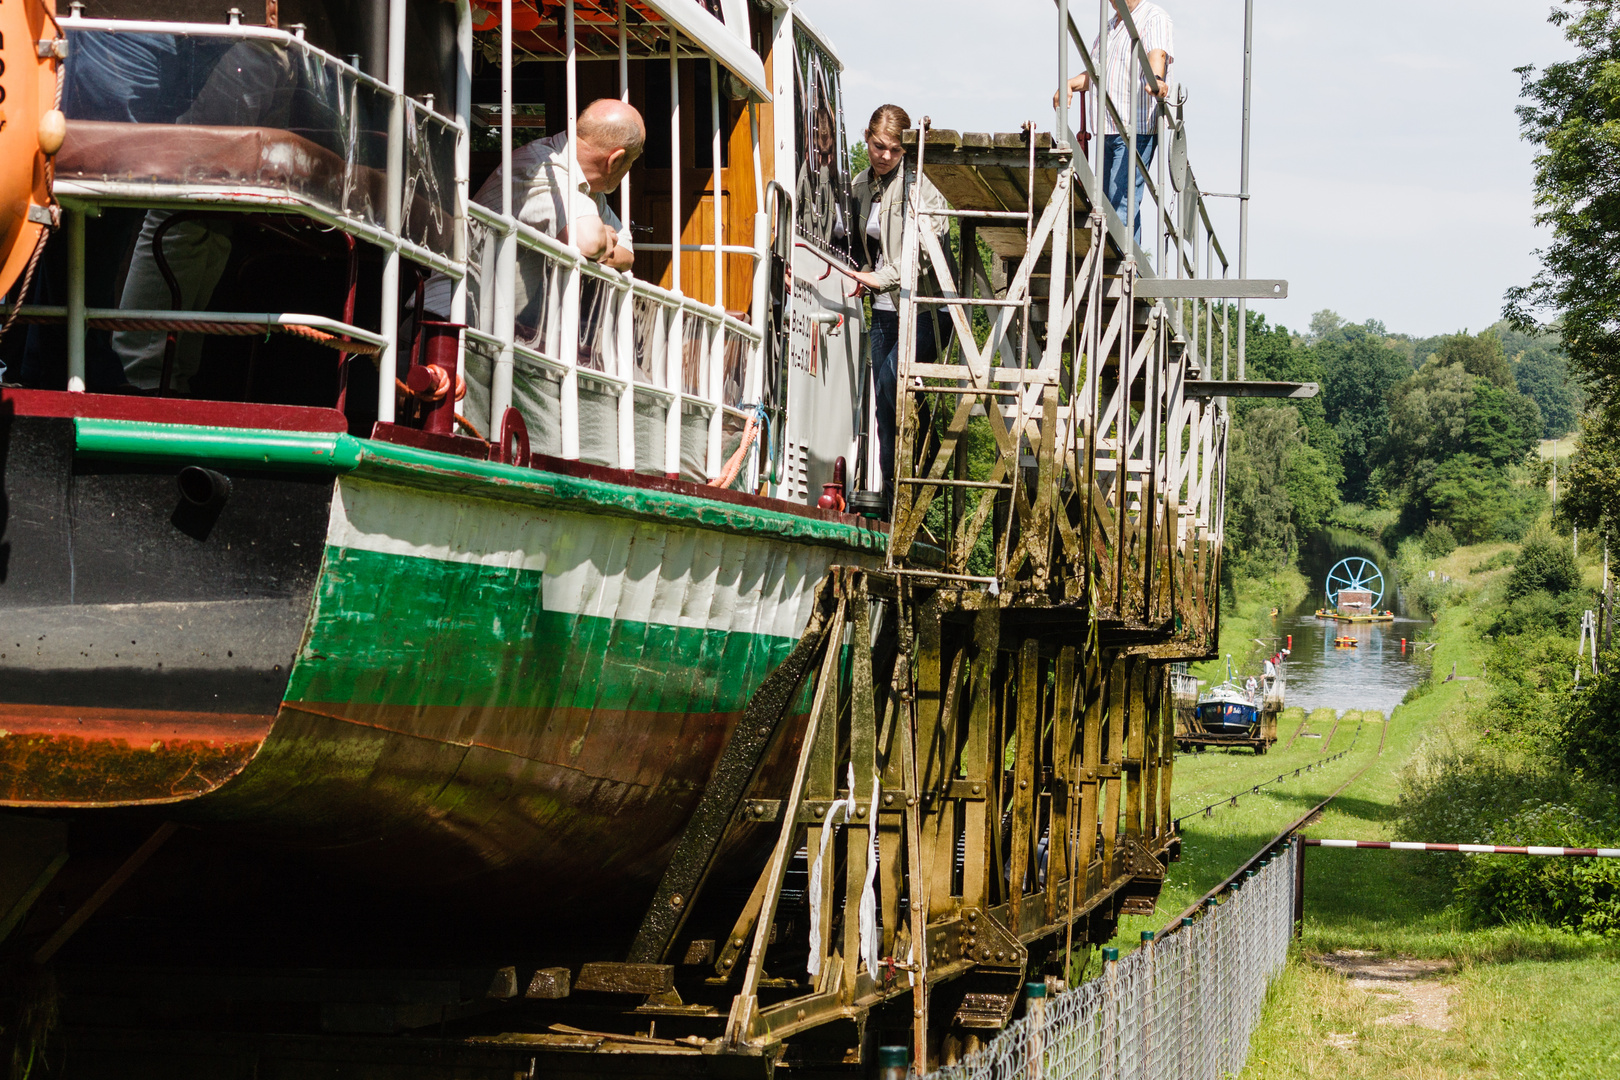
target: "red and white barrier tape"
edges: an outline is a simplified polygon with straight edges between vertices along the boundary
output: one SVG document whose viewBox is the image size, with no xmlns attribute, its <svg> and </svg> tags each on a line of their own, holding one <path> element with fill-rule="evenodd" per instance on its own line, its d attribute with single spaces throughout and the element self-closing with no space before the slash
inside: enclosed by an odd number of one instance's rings
<svg viewBox="0 0 1620 1080">
<path fill-rule="evenodd" d="M 1567 848 L 1563 847 L 1521 847 L 1486 845 L 1401 842 L 1387 842 L 1305 838 L 1304 845 L 1339 848 L 1359 848 L 1487 854 L 1511 854 L 1535 856 L 1620 858 L 1620 849 Z"/>
</svg>

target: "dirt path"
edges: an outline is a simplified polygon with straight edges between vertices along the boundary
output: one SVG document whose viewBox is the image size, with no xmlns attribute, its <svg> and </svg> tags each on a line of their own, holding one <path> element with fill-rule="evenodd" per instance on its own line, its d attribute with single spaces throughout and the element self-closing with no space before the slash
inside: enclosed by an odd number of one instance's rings
<svg viewBox="0 0 1620 1080">
<path fill-rule="evenodd" d="M 1400 1003 L 1399 1012 L 1377 1018 L 1377 1024 L 1416 1026 L 1444 1032 L 1451 1028 L 1450 1001 L 1456 987 L 1442 978 L 1456 968 L 1451 961 L 1428 961 L 1402 957 L 1391 957 L 1364 950 L 1345 949 L 1314 957 L 1314 962 L 1344 976 L 1352 986 L 1381 1000 Z M 1357 1040 L 1355 1033 L 1329 1033 L 1328 1042 L 1345 1050 Z"/>
</svg>

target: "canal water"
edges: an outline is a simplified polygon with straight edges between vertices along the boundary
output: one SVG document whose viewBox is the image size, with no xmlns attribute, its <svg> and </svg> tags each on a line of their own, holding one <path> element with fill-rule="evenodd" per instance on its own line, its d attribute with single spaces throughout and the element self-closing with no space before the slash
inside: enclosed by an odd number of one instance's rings
<svg viewBox="0 0 1620 1080">
<path fill-rule="evenodd" d="M 1276 636 L 1283 641 L 1293 635 L 1293 650 L 1288 662 L 1286 707 L 1378 710 L 1388 716 L 1410 688 L 1422 682 L 1428 673 L 1412 643 L 1431 622 L 1421 611 L 1409 616 L 1394 586 L 1393 559 L 1377 542 L 1351 532 L 1332 530 L 1318 535 L 1302 554 L 1301 567 L 1312 587 L 1304 602 L 1292 611 L 1282 609 L 1274 621 Z M 1384 596 L 1377 606 L 1395 611 L 1395 622 L 1353 624 L 1317 619 L 1313 613 L 1327 604 L 1325 588 L 1328 573 L 1338 561 L 1354 555 L 1373 561 L 1384 575 Z M 1335 647 L 1333 639 L 1342 634 L 1356 639 L 1356 647 Z M 1401 639 L 1407 639 L 1406 653 L 1402 652 Z"/>
</svg>

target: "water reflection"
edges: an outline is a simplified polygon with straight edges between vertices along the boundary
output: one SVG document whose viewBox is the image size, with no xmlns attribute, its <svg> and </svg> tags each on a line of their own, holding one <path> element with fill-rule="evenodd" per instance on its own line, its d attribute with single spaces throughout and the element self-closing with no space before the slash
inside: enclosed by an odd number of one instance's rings
<svg viewBox="0 0 1620 1080">
<path fill-rule="evenodd" d="M 1387 584 L 1393 581 L 1393 561 L 1377 542 L 1353 533 L 1334 530 L 1316 537 L 1302 557 L 1302 568 L 1313 588 L 1296 610 L 1280 612 L 1274 623 L 1277 637 L 1293 636 L 1293 650 L 1288 666 L 1287 705 L 1309 709 L 1374 709 L 1389 714 L 1409 689 L 1423 681 L 1427 670 L 1419 664 L 1411 641 L 1430 623 L 1427 617 L 1408 617 L 1400 596 L 1386 594 L 1378 606 L 1392 608 L 1397 616 L 1394 622 L 1350 624 L 1317 619 L 1313 612 L 1327 604 L 1324 586 L 1327 573 L 1338 560 L 1354 554 L 1373 560 L 1384 573 Z M 1335 647 L 1333 638 L 1344 635 L 1358 643 L 1350 648 Z M 1407 639 L 1406 653 L 1402 653 L 1401 639 Z"/>
</svg>

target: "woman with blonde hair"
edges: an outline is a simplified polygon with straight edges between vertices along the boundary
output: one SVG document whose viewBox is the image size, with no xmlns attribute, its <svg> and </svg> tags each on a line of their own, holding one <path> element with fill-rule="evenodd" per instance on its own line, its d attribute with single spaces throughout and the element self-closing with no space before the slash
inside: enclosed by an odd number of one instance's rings
<svg viewBox="0 0 1620 1080">
<path fill-rule="evenodd" d="M 912 124 L 904 108 L 888 103 L 874 111 L 864 134 L 870 166 L 855 178 L 852 191 L 857 208 L 852 240 L 862 270 L 850 275 L 873 294 L 869 332 L 883 489 L 888 506 L 893 504 L 897 369 L 899 332 L 896 298 L 901 282 L 900 265 L 906 208 L 915 188 L 920 198 L 920 210 L 946 209 L 947 204 L 932 183 L 904 162 L 902 137 Z M 916 361 L 930 364 L 949 341 L 950 320 L 937 305 L 929 305 L 919 310 Z M 943 242 L 949 258 L 947 217 L 923 218 Z M 928 284 L 918 283 L 923 295 L 939 295 L 930 272 Z"/>
</svg>

